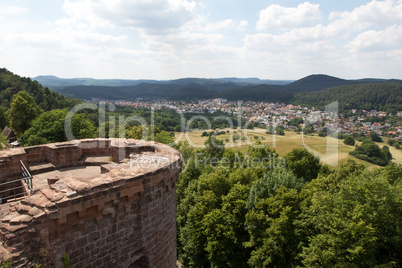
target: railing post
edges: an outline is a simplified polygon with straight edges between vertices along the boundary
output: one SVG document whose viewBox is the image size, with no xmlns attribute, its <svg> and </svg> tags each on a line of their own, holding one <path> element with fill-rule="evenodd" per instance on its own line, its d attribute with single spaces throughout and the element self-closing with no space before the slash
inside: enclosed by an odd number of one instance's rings
<svg viewBox="0 0 402 268">
<path fill-rule="evenodd" d="M 29 189 L 31 193 L 33 189 L 32 180 L 32 176 L 29 171 L 24 164 L 22 160 L 20 160 L 22 172 L 23 178 Z"/>
</svg>

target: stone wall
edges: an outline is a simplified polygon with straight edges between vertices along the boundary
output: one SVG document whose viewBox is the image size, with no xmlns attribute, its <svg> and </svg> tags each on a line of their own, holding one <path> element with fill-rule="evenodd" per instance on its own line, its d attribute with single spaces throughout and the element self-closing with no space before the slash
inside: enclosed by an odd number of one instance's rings
<svg viewBox="0 0 402 268">
<path fill-rule="evenodd" d="M 73 267 L 175 267 L 176 259 L 176 204 L 175 195 L 176 183 L 181 167 L 181 156 L 177 151 L 165 145 L 143 141 L 119 139 L 108 140 L 85 140 L 30 147 L 11 152 L 11 158 L 6 155 L 0 155 L 0 160 L 14 159 L 2 167 L 9 174 L 0 174 L 0 181 L 17 175 L 14 160 L 19 158 L 25 160 L 30 167 L 54 167 L 56 173 L 43 173 L 41 178 L 47 178 L 50 184 L 42 185 L 39 176 L 33 178 L 34 192 L 19 200 L 1 205 L 1 216 L 0 231 L 1 237 L 0 256 L 4 259 L 12 258 L 14 267 L 31 266 L 35 263 L 48 261 L 52 267 L 64 267 L 62 255 L 67 254 Z M 99 162 L 101 172 L 91 177 L 84 173 L 86 169 L 82 168 L 92 156 L 91 165 L 96 165 L 96 156 L 104 156 Z M 66 174 L 61 172 L 64 168 L 74 166 L 78 169 L 68 169 Z M 105 164 L 105 157 L 111 159 Z M 42 186 L 35 188 L 35 183 Z"/>
</svg>

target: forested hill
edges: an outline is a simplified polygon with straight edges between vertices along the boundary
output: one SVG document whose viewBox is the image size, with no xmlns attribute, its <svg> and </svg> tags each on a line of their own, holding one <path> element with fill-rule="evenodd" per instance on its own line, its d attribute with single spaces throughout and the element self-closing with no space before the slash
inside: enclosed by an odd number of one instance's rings
<svg viewBox="0 0 402 268">
<path fill-rule="evenodd" d="M 372 83 L 401 82 L 397 80 L 371 79 L 351 80 L 347 80 L 325 75 L 311 75 L 294 82 L 280 85 L 266 84 L 261 83 L 266 80 L 250 79 L 211 79 L 189 78 L 166 81 L 149 81 L 135 85 L 125 86 L 91 86 L 81 85 L 56 88 L 56 90 L 64 95 L 84 99 L 89 99 L 96 98 L 112 100 L 120 99 L 131 100 L 139 98 L 144 99 L 161 99 L 184 100 L 194 100 L 214 98 L 223 98 L 234 101 L 239 100 L 250 101 L 283 102 L 290 102 L 296 93 L 303 92 L 319 91 L 328 88 L 338 86 L 364 84 Z"/>
<path fill-rule="evenodd" d="M 9 71 L 5 68 L 0 68 L 0 105 L 6 109 L 8 109 L 13 95 L 14 95 L 21 91 L 24 91 L 31 95 L 39 106 L 41 108 L 46 111 L 63 108 L 70 107 L 79 102 L 78 100 L 66 97 L 58 93 L 53 91 L 46 87 L 42 87 L 38 82 L 25 77 L 21 77 Z"/>
<path fill-rule="evenodd" d="M 170 94 L 182 86 L 171 84 L 162 85 L 158 84 L 153 84 L 143 83 L 138 85 L 132 86 L 120 86 L 116 87 L 100 86 L 79 86 L 65 87 L 56 91 L 64 95 L 82 99 L 88 99 L 97 98 L 111 100 L 119 100 L 123 99 L 130 100 L 138 98 L 149 99 L 167 98 Z"/>
<path fill-rule="evenodd" d="M 254 101 L 259 102 L 257 101 L 275 102 L 286 103 L 290 101 L 293 97 L 295 93 L 288 90 L 283 86 L 267 85 L 256 85 L 254 86 L 248 86 L 224 91 L 217 94 L 217 97 L 227 99 L 230 101 L 235 101 L 239 100 L 248 101 Z"/>
<path fill-rule="evenodd" d="M 293 92 L 305 92 L 316 91 L 331 87 L 346 85 L 356 84 L 363 83 L 368 83 L 363 80 L 347 80 L 339 78 L 321 74 L 317 74 L 315 75 L 311 75 L 296 81 L 290 84 L 285 86 L 286 89 Z"/>
<path fill-rule="evenodd" d="M 321 91 L 300 93 L 296 94 L 292 100 L 292 103 L 303 105 L 315 106 L 319 108 L 324 108 L 324 106 L 335 101 L 339 101 L 339 109 L 342 111 L 354 109 L 376 110 L 392 112 L 401 111 L 402 109 L 402 83 L 373 83 L 369 84 L 349 85 L 330 88 Z"/>
<path fill-rule="evenodd" d="M 287 91 L 280 86 L 266 85 L 254 85 L 241 87 L 232 85 L 231 89 L 222 90 L 227 84 L 214 85 L 213 89 L 197 84 L 184 85 L 172 84 L 153 84 L 143 83 L 135 86 L 112 87 L 96 86 L 81 86 L 65 87 L 56 91 L 66 96 L 89 100 L 93 98 L 97 98 L 111 100 L 119 100 L 123 99 L 128 100 L 141 99 L 145 100 L 156 99 L 183 100 L 189 101 L 194 100 L 218 98 L 223 98 L 232 101 L 240 100 L 249 101 L 286 102 L 291 100 L 295 93 Z"/>
<path fill-rule="evenodd" d="M 294 82 L 283 86 L 287 91 L 294 92 L 306 92 L 319 91 L 328 88 L 347 85 L 352 85 L 374 83 L 395 83 L 402 82 L 401 80 L 393 79 L 385 80 L 387 79 L 382 79 L 370 78 L 355 80 L 348 80 L 330 76 L 322 74 L 315 74 L 303 78 L 298 80 Z"/>
</svg>

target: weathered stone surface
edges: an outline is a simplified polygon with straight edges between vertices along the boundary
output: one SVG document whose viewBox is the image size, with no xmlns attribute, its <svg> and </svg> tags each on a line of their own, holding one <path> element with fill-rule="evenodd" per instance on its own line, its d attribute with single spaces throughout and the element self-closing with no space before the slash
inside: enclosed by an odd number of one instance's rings
<svg viewBox="0 0 402 268">
<path fill-rule="evenodd" d="M 35 207 L 33 207 L 29 209 L 28 214 L 32 216 L 36 216 L 42 213 L 43 213 L 43 211 Z"/>
<path fill-rule="evenodd" d="M 84 162 L 85 165 L 93 165 L 98 166 L 112 162 L 110 156 L 91 156 L 86 158 Z"/>
<path fill-rule="evenodd" d="M 51 189 L 55 190 L 57 192 L 67 192 L 69 190 L 68 185 L 63 181 L 59 179 L 61 178 L 57 178 L 57 181 L 54 183 L 50 185 L 49 185 Z"/>
<path fill-rule="evenodd" d="M 20 213 L 27 213 L 32 207 L 21 204 L 19 204 L 15 206 L 17 212 L 18 211 Z"/>
<path fill-rule="evenodd" d="M 42 202 L 44 203 L 48 201 L 42 194 L 34 194 L 30 196 L 25 198 L 20 202 L 23 204 L 25 204 L 31 206 L 37 206 L 37 204 L 41 204 Z"/>
<path fill-rule="evenodd" d="M 38 214 L 34 216 L 33 216 L 35 220 L 40 220 L 45 218 L 46 217 L 46 213 L 44 212 Z"/>
<path fill-rule="evenodd" d="M 46 196 L 47 199 L 53 202 L 55 202 L 61 200 L 63 197 L 64 199 L 65 194 L 61 192 L 55 192 L 55 191 L 48 188 L 49 189 L 42 189 L 40 190 L 44 196 Z"/>
<path fill-rule="evenodd" d="M 27 228 L 27 226 L 22 224 L 18 225 L 12 225 L 6 224 L 1 226 L 4 227 L 8 232 L 12 233 L 20 230 L 23 229 Z M 5 240 L 4 242 L 6 242 Z"/>
<path fill-rule="evenodd" d="M 2 222 L 8 222 L 13 218 L 18 216 L 20 214 L 13 212 L 15 213 L 11 213 L 7 215 L 2 218 Z"/>
<path fill-rule="evenodd" d="M 10 221 L 11 225 L 13 223 L 28 223 L 32 220 L 32 216 L 26 215 L 19 215 L 19 216 L 12 218 Z"/>
<path fill-rule="evenodd" d="M 59 178 L 47 178 L 47 182 L 49 186 L 50 185 L 55 184 L 58 180 L 59 182 Z"/>
<path fill-rule="evenodd" d="M 63 267 L 62 254 L 68 254 L 72 267 L 130 267 L 140 261 L 142 267 L 176 267 L 176 208 L 175 185 L 181 166 L 181 156 L 177 151 L 165 145 L 141 141 L 113 139 L 89 139 L 65 143 L 51 144 L 29 147 L 13 156 L 18 164 L 19 158 L 30 159 L 30 164 L 35 165 L 34 161 L 47 161 L 56 167 L 51 175 L 39 174 L 34 176 L 33 181 L 35 191 L 31 196 L 27 196 L 14 209 L 19 213 L 11 213 L 9 204 L 0 226 L 1 237 L 5 239 L 0 247 L 0 254 L 12 256 L 15 263 L 27 267 L 40 260 L 40 249 L 47 249 L 51 258 L 51 267 Z M 92 166 L 82 167 L 77 165 L 84 164 L 81 160 L 88 156 L 101 156 L 88 162 Z M 111 160 L 116 161 L 95 169 L 96 165 L 105 163 Z M 49 186 L 47 178 L 58 178 Z M 135 155 L 136 162 L 130 161 L 130 155 Z M 17 170 L 18 165 L 9 171 Z M 141 161 L 149 163 L 142 166 Z M 35 177 L 39 180 L 35 185 Z"/>
<path fill-rule="evenodd" d="M 39 163 L 37 164 L 29 165 L 29 168 L 31 172 L 32 175 L 45 172 L 56 169 L 55 168 L 55 166 L 53 164 L 49 163 Z M 40 155 L 36 155 L 37 158 Z"/>
<path fill-rule="evenodd" d="M 77 192 L 75 191 L 70 191 L 66 193 L 66 196 L 70 198 L 77 196 Z"/>
<path fill-rule="evenodd" d="M 35 206 L 41 208 L 45 208 L 46 206 L 49 202 L 49 200 L 44 196 L 40 196 L 40 198 L 39 198 L 32 203 L 30 204 L 33 206 Z"/>
</svg>

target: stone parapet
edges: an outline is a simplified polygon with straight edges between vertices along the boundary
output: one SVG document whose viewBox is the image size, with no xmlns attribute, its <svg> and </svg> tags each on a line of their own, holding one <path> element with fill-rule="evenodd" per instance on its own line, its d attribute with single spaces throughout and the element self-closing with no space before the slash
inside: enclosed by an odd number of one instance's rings
<svg viewBox="0 0 402 268">
<path fill-rule="evenodd" d="M 176 267 L 176 183 L 181 167 L 181 155 L 170 147 L 159 143 L 124 139 L 87 139 L 7 150 L 0 153 L 0 182 L 20 177 L 20 159 L 38 173 L 32 178 L 34 190 L 22 198 L 0 205 L 0 258 L 11 259 L 14 267 L 28 267 L 40 262 L 47 262 L 53 267 L 64 267 L 62 255 L 67 254 L 73 267 Z"/>
</svg>

